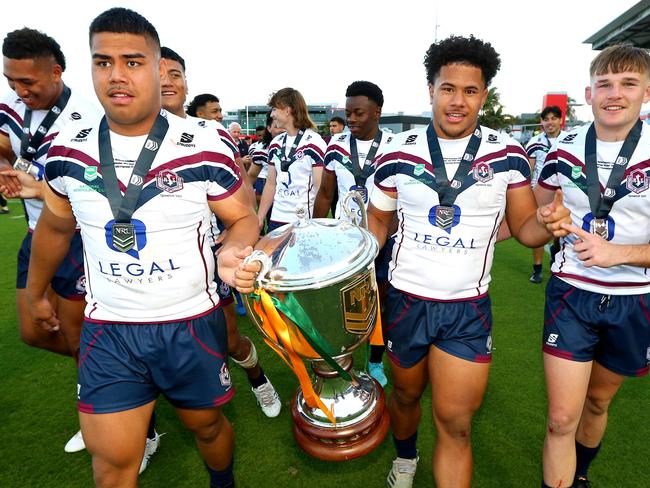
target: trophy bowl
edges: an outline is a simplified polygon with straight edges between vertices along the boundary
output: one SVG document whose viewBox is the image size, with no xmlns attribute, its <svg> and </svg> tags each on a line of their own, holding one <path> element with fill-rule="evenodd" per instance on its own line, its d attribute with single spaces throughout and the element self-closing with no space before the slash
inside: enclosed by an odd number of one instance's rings
<svg viewBox="0 0 650 488">
<path fill-rule="evenodd" d="M 377 241 L 367 229 L 347 220 L 327 219 L 303 219 L 270 232 L 260 240 L 248 260 L 261 262 L 262 268 L 257 279 L 257 291 L 243 298 L 249 315 L 269 345 L 282 357 L 298 376 L 300 386 L 291 403 L 294 435 L 299 446 L 309 454 L 324 460 L 341 461 L 362 456 L 373 450 L 385 437 L 389 424 L 383 389 L 367 373 L 353 370 L 352 352 L 367 340 L 377 321 L 379 309 L 374 263 L 378 250 Z M 307 374 L 303 359 L 311 363 L 312 375 Z M 355 192 L 344 200 L 359 199 Z"/>
</svg>

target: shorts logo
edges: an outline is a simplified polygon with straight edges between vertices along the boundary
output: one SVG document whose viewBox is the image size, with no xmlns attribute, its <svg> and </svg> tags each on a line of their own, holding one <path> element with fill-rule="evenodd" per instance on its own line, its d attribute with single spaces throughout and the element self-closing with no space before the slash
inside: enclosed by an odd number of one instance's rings
<svg viewBox="0 0 650 488">
<path fill-rule="evenodd" d="M 222 296 L 226 296 L 230 295 L 231 290 L 228 284 L 224 282 L 221 282 L 220 287 L 220 293 Z"/>
<path fill-rule="evenodd" d="M 424 173 L 425 169 L 425 164 L 421 163 L 416 165 L 415 164 L 414 171 L 413 171 L 415 176 L 419 176 Z"/>
<path fill-rule="evenodd" d="M 491 353 L 492 351 L 492 339 L 491 335 L 489 336 L 488 337 L 486 343 L 486 349 L 488 353 Z"/>
<path fill-rule="evenodd" d="M 183 189 L 183 178 L 177 175 L 173 172 L 169 170 L 163 170 L 157 174 L 156 179 L 156 185 L 159 189 L 169 193 L 173 193 L 179 191 Z"/>
<path fill-rule="evenodd" d="M 86 292 L 86 279 L 85 275 L 82 275 L 77 281 L 75 287 L 79 292 Z"/>
<path fill-rule="evenodd" d="M 98 176 L 98 168 L 94 166 L 89 166 L 85 168 L 84 173 L 84 179 L 87 181 L 91 181 L 95 180 Z"/>
<path fill-rule="evenodd" d="M 574 166 L 571 171 L 571 175 L 572 179 L 578 179 L 582 174 L 582 168 L 578 166 Z"/>
<path fill-rule="evenodd" d="M 81 386 L 80 384 L 77 384 L 77 399 L 80 400 L 80 396 Z"/>
<path fill-rule="evenodd" d="M 231 379 L 229 370 L 226 364 L 224 363 L 223 363 L 220 370 L 219 377 L 221 385 L 228 390 L 231 386 Z"/>
<path fill-rule="evenodd" d="M 549 345 L 556 346 L 556 343 L 559 336 L 558 334 L 549 334 L 549 335 L 546 342 L 548 346 Z"/>
<path fill-rule="evenodd" d="M 649 184 L 648 178 L 645 173 L 639 170 L 635 170 L 627 177 L 626 182 L 626 188 L 630 191 L 639 194 L 649 189 Z"/>
<path fill-rule="evenodd" d="M 646 359 L 649 365 L 650 363 L 650 347 L 648 347 L 647 350 L 646 355 Z"/>
<path fill-rule="evenodd" d="M 388 340 L 386 344 L 386 346 L 388 349 L 388 350 L 392 351 L 392 349 L 393 345 L 391 340 Z"/>
<path fill-rule="evenodd" d="M 132 219 L 131 222 L 134 226 L 136 235 L 135 236 L 135 246 L 127 251 L 125 253 L 139 260 L 139 251 L 143 249 L 146 245 L 147 241 L 145 224 L 141 221 L 136 219 Z M 116 221 L 112 220 L 105 225 L 105 237 L 108 247 L 114 251 L 122 253 L 114 246 L 113 242 L 112 229 L 115 222 Z"/>
<path fill-rule="evenodd" d="M 482 182 L 480 183 L 485 183 L 493 179 L 494 171 L 489 164 L 481 162 L 477 164 L 473 169 L 473 178 L 477 181 Z"/>
</svg>

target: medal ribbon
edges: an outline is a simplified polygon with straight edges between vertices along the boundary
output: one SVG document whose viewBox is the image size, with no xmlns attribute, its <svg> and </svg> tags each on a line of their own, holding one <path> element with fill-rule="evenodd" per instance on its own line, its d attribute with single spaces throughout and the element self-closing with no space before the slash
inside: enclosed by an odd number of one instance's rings
<svg viewBox="0 0 650 488">
<path fill-rule="evenodd" d="M 169 124 L 166 118 L 159 114 L 139 154 L 126 190 L 123 197 L 120 192 L 118 179 L 116 174 L 108 124 L 105 115 L 101 120 L 98 137 L 99 141 L 99 149 L 100 165 L 106 194 L 116 223 L 130 223 L 143 187 L 144 179 L 148 172 L 167 132 Z"/>
<path fill-rule="evenodd" d="M 299 130 L 293 143 L 290 150 L 289 155 L 285 156 L 286 149 L 286 145 L 288 134 L 285 135 L 281 149 L 280 153 L 281 165 L 281 171 L 286 172 L 288 171 L 289 167 L 294 161 L 295 154 L 298 146 L 304 134 L 304 130 Z"/>
<path fill-rule="evenodd" d="M 32 115 L 32 109 L 26 108 L 23 124 L 23 132 L 21 136 L 21 140 L 20 157 L 30 162 L 33 160 L 44 138 L 52 126 L 67 104 L 71 94 L 71 89 L 64 85 L 62 92 L 37 129 L 30 139 L 30 130 Z"/>
<path fill-rule="evenodd" d="M 452 207 L 457 197 L 465 187 L 465 182 L 476 155 L 479 148 L 482 136 L 480 126 L 477 125 L 469 141 L 462 159 L 454 175 L 454 181 L 459 182 L 452 187 L 449 182 L 442 153 L 439 142 L 432 123 L 429 123 L 427 130 L 427 139 L 431 161 L 433 166 L 439 200 L 441 206 Z"/>
<path fill-rule="evenodd" d="M 354 176 L 356 187 L 365 187 L 366 182 L 368 177 L 374 173 L 374 160 L 379 147 L 382 136 L 382 131 L 378 129 L 372 143 L 371 148 L 368 153 L 363 168 L 360 164 L 357 147 L 357 142 L 355 137 L 350 133 L 350 148 L 352 168 L 352 172 Z"/>
<path fill-rule="evenodd" d="M 589 202 L 592 215 L 597 219 L 606 219 L 611 211 L 616 195 L 616 190 L 620 183 L 631 158 L 641 137 L 643 122 L 639 119 L 627 135 L 612 168 L 604 193 L 601 195 L 597 161 L 597 144 L 595 126 L 591 124 L 586 135 L 585 148 L 585 169 Z"/>
</svg>

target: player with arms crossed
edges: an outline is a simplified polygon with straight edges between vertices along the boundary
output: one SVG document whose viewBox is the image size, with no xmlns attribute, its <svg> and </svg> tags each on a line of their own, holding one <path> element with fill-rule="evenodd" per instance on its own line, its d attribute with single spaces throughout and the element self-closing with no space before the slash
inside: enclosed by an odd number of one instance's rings
<svg viewBox="0 0 650 488">
<path fill-rule="evenodd" d="M 524 149 L 507 136 L 478 124 L 478 116 L 488 94 L 488 87 L 500 64 L 499 57 L 490 44 L 477 39 L 453 36 L 430 46 L 425 61 L 433 118 L 428 127 L 397 134 L 379 159 L 374 181 L 378 191 L 372 191 L 368 224 L 382 246 L 387 238 L 387 231 L 396 212 L 399 220 L 390 267 L 384 338 L 391 363 L 394 391 L 387 402 L 397 455 L 388 477 L 389 487 L 411 487 L 417 464 L 416 438 L 421 413 L 420 398 L 429 381 L 432 386 L 432 406 L 437 438 L 433 461 L 434 480 L 439 488 L 461 488 L 470 486 L 472 471 L 471 428 L 472 417 L 480 405 L 486 388 L 491 357 L 491 311 L 488 287 L 496 237 L 501 222 L 505 217 L 513 236 L 528 247 L 538 247 L 553 237 L 551 232 L 562 233 L 558 224 L 569 219 L 559 194 L 549 206 L 538 210 L 530 185 L 530 168 Z"/>
<path fill-rule="evenodd" d="M 34 235 L 27 290 L 34 319 L 55 326 L 59 321 L 43 293 L 78 223 L 81 227 L 86 255 L 87 304 L 81 339 L 78 387 L 80 420 L 88 450 L 92 454 L 95 482 L 98 487 L 135 487 L 144 449 L 147 425 L 159 392 L 171 402 L 184 425 L 192 432 L 210 475 L 211 486 L 229 487 L 234 485 L 232 466 L 233 432 L 220 407 L 235 394 L 227 366 L 226 328 L 213 279 L 214 262 L 207 238 L 213 212 L 227 225 L 228 233 L 219 257 L 219 272 L 225 282 L 248 289 L 254 276 L 241 263 L 258 237 L 255 217 L 230 150 L 212 133 L 161 109 L 160 80 L 161 74 L 160 45 L 157 31 L 146 19 L 129 9 L 115 8 L 100 14 L 90 25 L 93 85 L 106 114 L 89 122 L 84 137 L 62 130 L 49 152 L 46 169 L 45 206 Z"/>
<path fill-rule="evenodd" d="M 607 424 L 608 408 L 625 377 L 647 375 L 650 358 L 650 328 L 648 322 L 650 283 L 647 273 L 650 262 L 650 219 L 648 162 L 650 158 L 650 128 L 639 119 L 642 104 L 650 101 L 650 57 L 645 50 L 628 45 L 606 47 L 590 65 L 590 85 L 586 90 L 586 101 L 592 108 L 594 123 L 578 129 L 559 139 L 546 160 L 535 191 L 539 202 L 550 201 L 558 188 L 562 189 L 566 206 L 571 212 L 573 225 L 562 226 L 572 234 L 563 239 L 552 268 L 553 275 L 546 290 L 546 299 L 543 344 L 548 403 L 548 421 L 543 453 L 543 487 L 588 487 L 587 469 L 598 452 Z"/>
</svg>

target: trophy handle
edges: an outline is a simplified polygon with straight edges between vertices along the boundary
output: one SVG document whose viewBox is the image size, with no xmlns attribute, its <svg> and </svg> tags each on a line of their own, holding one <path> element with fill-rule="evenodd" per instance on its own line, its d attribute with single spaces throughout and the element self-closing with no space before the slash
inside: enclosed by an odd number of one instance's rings
<svg viewBox="0 0 650 488">
<path fill-rule="evenodd" d="M 367 214 L 363 197 L 360 192 L 356 190 L 353 190 L 348 192 L 345 196 L 341 207 L 346 216 L 350 221 L 356 225 L 361 227 L 367 230 L 368 228 Z M 353 211 L 350 207 L 350 200 L 354 200 L 358 206 L 360 210 L 361 214 L 361 222 L 357 224 L 357 218 Z"/>
<path fill-rule="evenodd" d="M 270 272 L 272 263 L 270 257 L 264 252 L 260 250 L 255 250 L 244 259 L 243 263 L 246 264 L 256 261 L 260 262 L 261 268 L 255 280 L 257 288 L 262 288 L 262 284 L 261 280 Z"/>
</svg>

